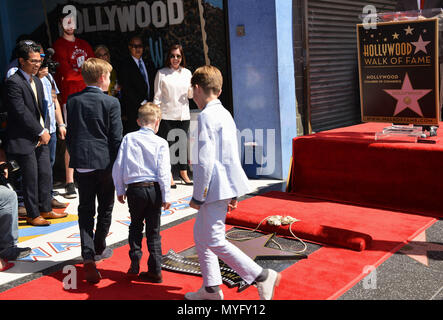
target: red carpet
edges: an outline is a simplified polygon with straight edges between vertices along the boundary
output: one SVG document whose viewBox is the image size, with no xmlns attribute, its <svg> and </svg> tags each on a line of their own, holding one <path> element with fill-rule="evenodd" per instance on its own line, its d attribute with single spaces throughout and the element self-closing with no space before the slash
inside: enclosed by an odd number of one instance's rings
<svg viewBox="0 0 443 320">
<path fill-rule="evenodd" d="M 276 193 L 255 197 L 241 202 L 238 209 L 230 214 L 254 215 L 259 223 L 260 217 L 274 214 L 291 215 L 304 221 L 308 220 L 313 223 L 364 233 L 372 237 L 371 247 L 361 252 L 330 246 L 325 246 L 311 254 L 308 258 L 298 262 L 282 272 L 283 278 L 275 294 L 275 299 L 295 300 L 300 299 L 333 299 L 337 298 L 365 276 L 364 271 L 367 266 L 378 266 L 410 239 L 434 223 L 435 219 L 417 215 L 351 206 L 309 199 L 281 197 Z M 145 299 L 182 299 L 185 292 L 197 290 L 203 282 L 200 277 L 164 271 L 164 282 L 160 284 L 151 284 L 129 279 L 125 274 L 129 266 L 128 245 L 115 250 L 112 258 L 99 264 L 103 280 L 96 286 L 89 285 L 83 279 L 82 266 L 78 264 L 78 289 L 63 290 L 63 279 L 66 275 L 60 271 L 11 289 L 0 294 L 1 300 L 16 299 L 91 299 L 95 300 L 112 299 L 130 300 Z M 192 229 L 195 220 L 191 220 L 162 232 L 163 253 L 170 249 L 179 252 L 193 246 Z M 226 299 L 258 299 L 257 290 L 252 286 L 239 294 L 236 289 L 229 289 L 223 286 Z M 146 254 L 142 262 L 142 271 L 146 271 Z"/>
<path fill-rule="evenodd" d="M 374 134 L 388 125 L 371 123 L 333 130 L 293 139 L 293 167 L 291 179 L 291 193 L 273 192 L 242 201 L 237 209 L 228 215 L 228 223 L 255 228 L 265 217 L 273 215 L 292 216 L 302 221 L 293 224 L 293 231 L 303 239 L 321 243 L 326 245 L 282 272 L 283 278 L 274 299 L 336 299 L 363 278 L 367 270 L 378 266 L 410 240 L 432 225 L 436 221 L 435 217 L 443 217 L 443 142 L 441 129 L 436 144 L 420 144 L 392 140 L 374 141 Z M 112 258 L 101 263 L 99 268 L 104 279 L 96 286 L 92 286 L 83 281 L 82 266 L 78 266 L 78 289 L 63 290 L 63 280 L 66 275 L 60 272 L 27 283 L 0 294 L 0 299 L 150 299 L 182 299 L 185 292 L 198 290 L 202 283 L 202 278 L 165 271 L 163 284 L 151 284 L 129 279 L 125 274 L 129 266 L 128 245 L 115 250 Z M 163 253 L 167 253 L 169 249 L 180 252 L 193 246 L 192 230 L 194 219 L 162 232 Z M 224 286 L 225 299 L 258 299 L 256 288 L 251 287 L 240 293 Z M 264 223 L 263 228 L 288 236 L 288 227 L 271 228 Z M 146 256 L 141 265 L 146 266 Z"/>
<path fill-rule="evenodd" d="M 359 125 L 322 132 L 312 135 L 293 138 L 293 154 L 292 187 L 291 191 L 299 194 L 317 198 L 406 211 L 437 217 L 443 217 L 443 166 L 443 125 L 438 131 L 438 137 L 430 138 L 437 144 L 422 144 L 389 139 L 378 141 L 374 141 L 374 134 L 389 125 L 381 123 L 368 123 Z"/>
<path fill-rule="evenodd" d="M 294 194 L 279 192 L 272 192 L 240 202 L 239 208 L 228 214 L 226 222 L 229 224 L 255 229 L 262 220 L 272 215 L 291 216 L 300 220 L 291 225 L 272 226 L 265 221 L 260 225 L 259 230 L 268 233 L 276 233 L 281 236 L 292 237 L 291 231 L 298 237 L 312 242 L 342 247 L 358 251 L 363 251 L 371 246 L 372 239 L 370 235 L 347 228 L 348 227 L 353 228 L 354 224 L 348 225 L 350 219 L 360 218 L 361 212 L 355 215 L 356 211 L 355 207 L 336 203 L 328 203 L 310 198 L 301 197 Z M 342 227 L 332 226 L 337 224 L 336 219 L 345 219 L 346 222 L 342 224 Z M 328 217 L 333 225 L 325 225 L 327 219 L 319 218 L 328 213 Z"/>
</svg>

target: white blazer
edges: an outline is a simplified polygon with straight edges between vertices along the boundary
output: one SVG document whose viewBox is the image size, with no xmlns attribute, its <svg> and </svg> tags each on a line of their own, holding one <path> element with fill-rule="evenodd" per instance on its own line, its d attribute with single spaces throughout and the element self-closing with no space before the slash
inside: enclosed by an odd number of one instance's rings
<svg viewBox="0 0 443 320">
<path fill-rule="evenodd" d="M 198 116 L 198 138 L 194 146 L 199 149 L 194 151 L 197 156 L 197 163 L 193 163 L 193 177 L 194 183 L 193 200 L 198 204 L 213 202 L 218 200 L 229 199 L 243 195 L 250 191 L 249 182 L 247 177 L 241 165 L 238 149 L 237 133 L 237 129 L 231 114 L 226 110 L 218 99 L 208 103 Z"/>
</svg>

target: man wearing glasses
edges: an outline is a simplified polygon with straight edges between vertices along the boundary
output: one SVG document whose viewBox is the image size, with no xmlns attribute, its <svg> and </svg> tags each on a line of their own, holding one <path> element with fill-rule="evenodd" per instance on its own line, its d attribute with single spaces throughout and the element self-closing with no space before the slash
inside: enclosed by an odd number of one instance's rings
<svg viewBox="0 0 443 320">
<path fill-rule="evenodd" d="M 154 86 L 153 82 L 154 82 L 156 71 L 153 64 L 143 59 L 144 47 L 142 39 L 140 36 L 133 36 L 129 41 L 128 46 L 129 52 L 129 56 L 123 61 L 118 69 L 118 73 L 117 77 L 121 86 L 121 96 L 122 118 L 124 122 L 124 133 L 136 131 L 139 129 L 136 121 L 138 109 L 144 101 L 153 101 Z"/>
<path fill-rule="evenodd" d="M 35 76 L 41 66 L 42 60 L 40 54 L 40 47 L 33 41 L 26 40 L 17 43 L 18 71 L 6 80 L 6 85 L 8 121 L 7 126 L 8 143 L 6 148 L 9 160 L 16 160 L 20 167 L 23 181 L 22 185 L 24 202 L 27 213 L 27 223 L 34 226 L 47 226 L 51 224 L 47 219 L 63 218 L 66 214 L 61 215 L 53 212 L 51 203 L 52 173 L 50 162 L 48 144 L 50 140 L 49 128 L 50 122 L 47 105 L 44 101 L 44 95 L 43 86 L 39 78 Z"/>
</svg>

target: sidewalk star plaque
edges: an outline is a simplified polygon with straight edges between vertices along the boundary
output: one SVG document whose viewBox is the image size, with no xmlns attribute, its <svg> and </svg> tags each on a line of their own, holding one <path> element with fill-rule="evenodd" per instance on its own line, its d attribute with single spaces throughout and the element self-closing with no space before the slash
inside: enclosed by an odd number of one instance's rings
<svg viewBox="0 0 443 320">
<path fill-rule="evenodd" d="M 363 122 L 381 122 L 426 125 L 438 125 L 439 117 L 439 98 L 438 19 L 419 19 L 412 21 L 399 21 L 378 23 L 376 29 L 365 29 L 362 24 L 357 25 L 358 50 L 360 83 L 361 113 Z"/>
</svg>

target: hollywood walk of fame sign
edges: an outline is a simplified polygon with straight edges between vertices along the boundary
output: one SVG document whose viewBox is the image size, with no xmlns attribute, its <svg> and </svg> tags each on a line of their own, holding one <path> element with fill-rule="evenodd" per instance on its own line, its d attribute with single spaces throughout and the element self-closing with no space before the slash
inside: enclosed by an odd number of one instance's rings
<svg viewBox="0 0 443 320">
<path fill-rule="evenodd" d="M 420 20 L 388 22 L 378 23 L 376 29 L 365 29 L 363 24 L 357 25 L 357 31 L 359 58 L 361 112 L 363 122 L 380 122 L 425 125 L 438 125 L 439 117 L 439 104 L 438 19 L 422 19 Z"/>
<path fill-rule="evenodd" d="M 277 259 L 303 259 L 308 257 L 304 254 L 297 254 L 290 251 L 285 251 L 272 248 L 267 245 L 275 235 L 273 234 L 269 234 L 243 241 L 228 240 L 236 246 L 252 259 L 262 258 L 279 260 Z M 190 255 L 186 254 L 178 253 L 171 249 L 167 254 L 162 256 L 162 269 L 172 271 L 198 275 L 201 275 L 201 271 L 197 256 L 195 253 Z M 241 292 L 249 286 L 237 273 L 221 260 L 219 260 L 221 274 L 223 282 L 227 284 L 230 288 L 238 286 L 238 291 Z"/>
</svg>

